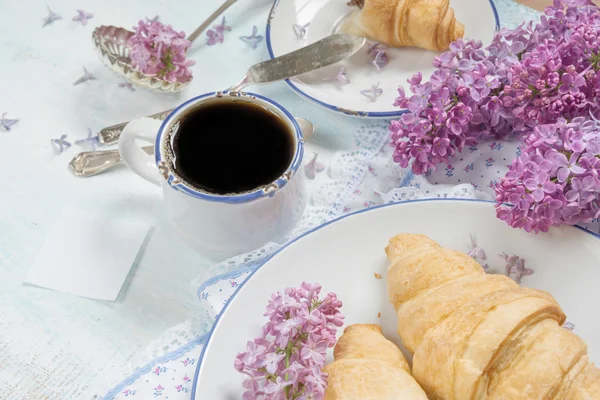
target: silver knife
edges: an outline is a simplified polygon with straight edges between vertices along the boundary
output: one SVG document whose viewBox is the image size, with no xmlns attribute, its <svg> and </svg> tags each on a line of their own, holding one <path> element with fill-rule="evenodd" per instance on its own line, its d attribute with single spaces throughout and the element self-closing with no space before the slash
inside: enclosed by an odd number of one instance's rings
<svg viewBox="0 0 600 400">
<path fill-rule="evenodd" d="M 286 79 L 329 66 L 348 58 L 354 54 L 365 44 L 366 38 L 362 37 L 344 34 L 336 34 L 327 37 L 308 46 L 268 61 L 262 62 L 251 66 L 245 76 L 239 83 L 227 89 L 227 91 L 239 91 L 250 85 L 268 83 Z M 117 141 L 122 130 L 129 122 L 125 122 L 104 128 L 98 134 L 99 142 L 103 144 L 110 144 Z M 153 114 L 148 117 L 158 119 L 164 119 L 171 113 L 172 109 Z"/>
</svg>

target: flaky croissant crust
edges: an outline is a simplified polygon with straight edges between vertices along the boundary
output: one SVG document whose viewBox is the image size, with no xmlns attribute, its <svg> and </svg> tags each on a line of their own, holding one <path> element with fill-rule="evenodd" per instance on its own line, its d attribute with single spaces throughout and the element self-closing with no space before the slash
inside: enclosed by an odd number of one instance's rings
<svg viewBox="0 0 600 400">
<path fill-rule="evenodd" d="M 398 314 L 398 332 L 409 351 L 413 352 L 413 374 L 431 399 L 457 400 L 568 399 L 600 399 L 600 372 L 588 359 L 586 345 L 578 336 L 561 327 L 565 320 L 565 315 L 556 301 L 550 294 L 539 290 L 522 288 L 513 281 L 505 277 L 486 274 L 480 265 L 464 253 L 444 248 L 430 238 L 422 235 L 403 234 L 392 238 L 386 250 L 390 263 L 387 277 L 388 295 Z"/>
</svg>

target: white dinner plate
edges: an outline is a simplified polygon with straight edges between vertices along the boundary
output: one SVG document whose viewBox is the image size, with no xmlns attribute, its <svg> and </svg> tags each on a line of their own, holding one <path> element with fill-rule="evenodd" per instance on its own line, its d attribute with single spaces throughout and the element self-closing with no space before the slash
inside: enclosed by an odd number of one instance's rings
<svg viewBox="0 0 600 400">
<path fill-rule="evenodd" d="M 415 48 L 391 49 L 385 50 L 390 62 L 379 73 L 368 60 L 368 44 L 350 59 L 338 64 L 290 79 L 286 81 L 293 90 L 302 96 L 328 109 L 355 116 L 379 118 L 387 118 L 399 115 L 404 112 L 393 105 L 399 84 L 405 85 L 407 79 L 420 71 L 427 80 L 434 70 L 431 63 L 436 53 Z M 317 41 L 335 32 L 343 20 L 356 8 L 347 6 L 348 0 L 275 0 L 267 23 L 266 34 L 269 55 L 273 58 L 293 51 Z M 481 40 L 485 44 L 489 44 L 500 24 L 493 0 L 450 0 L 450 5 L 454 8 L 457 19 L 465 25 L 465 37 Z M 374 102 L 359 92 L 378 84 L 383 91 L 380 97 Z M 350 84 L 324 80 L 337 74 L 343 65 Z M 303 26 L 309 23 L 305 37 L 301 40 L 293 29 L 294 25 Z"/>
<path fill-rule="evenodd" d="M 487 262 L 492 270 L 503 272 L 505 264 L 499 253 L 524 257 L 526 267 L 535 272 L 522 278 L 523 285 L 548 291 L 556 298 L 575 327 L 573 331 L 587 342 L 591 360 L 600 363 L 600 321 L 598 317 L 600 270 L 600 238 L 580 228 L 564 227 L 553 229 L 548 233 L 536 235 L 512 228 L 496 218 L 493 203 L 474 200 L 422 200 L 384 206 L 345 216 L 308 233 L 283 248 L 253 274 L 249 280 L 237 290 L 219 316 L 200 357 L 193 390 L 196 400 L 239 400 L 243 392 L 242 384 L 244 376 L 234 369 L 233 364 L 237 353 L 245 350 L 246 342 L 260 335 L 261 327 L 266 321 L 263 314 L 271 293 L 298 286 L 303 281 L 322 283 L 324 293 L 335 292 L 343 304 L 341 311 L 346 317 L 344 326 L 357 323 L 376 323 L 382 325 L 386 337 L 397 343 L 401 343 L 396 331 L 397 321 L 394 309 L 388 301 L 385 280 L 375 279 L 374 272 L 386 276 L 388 262 L 384 250 L 390 238 L 402 232 L 426 234 L 446 247 L 466 252 L 470 250 L 470 236 L 474 237 L 479 247 L 487 253 Z"/>
</svg>

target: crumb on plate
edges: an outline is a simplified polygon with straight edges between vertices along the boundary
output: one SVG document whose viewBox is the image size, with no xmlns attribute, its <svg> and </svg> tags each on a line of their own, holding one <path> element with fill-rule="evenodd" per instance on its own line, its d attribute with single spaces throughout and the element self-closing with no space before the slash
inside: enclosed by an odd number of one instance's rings
<svg viewBox="0 0 600 400">
<path fill-rule="evenodd" d="M 382 279 L 382 275 L 378 273 L 374 273 L 375 278 L 378 279 Z"/>
</svg>

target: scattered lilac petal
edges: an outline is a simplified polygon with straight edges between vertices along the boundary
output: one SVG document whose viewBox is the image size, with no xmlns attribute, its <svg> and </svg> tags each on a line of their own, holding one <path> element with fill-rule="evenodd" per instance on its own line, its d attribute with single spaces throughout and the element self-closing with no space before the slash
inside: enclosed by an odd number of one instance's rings
<svg viewBox="0 0 600 400">
<path fill-rule="evenodd" d="M 369 98 L 372 102 L 376 102 L 379 96 L 383 94 L 383 89 L 379 88 L 380 81 L 376 85 L 372 85 L 370 89 L 361 90 L 360 93 L 365 96 Z"/>
<path fill-rule="evenodd" d="M 574 330 L 575 326 L 576 325 L 572 323 L 568 321 L 564 323 L 563 328 L 568 330 L 572 332 Z"/>
<path fill-rule="evenodd" d="M 476 260 L 486 260 L 487 256 L 484 250 L 477 246 L 477 245 L 473 236 L 471 236 L 471 249 L 467 254 L 471 257 Z"/>
<path fill-rule="evenodd" d="M 344 84 L 349 84 L 350 82 L 348 78 L 347 77 L 344 66 L 342 66 L 336 76 L 332 77 L 328 77 L 323 80 L 326 81 L 335 81 L 340 82 Z"/>
<path fill-rule="evenodd" d="M 48 16 L 45 18 L 44 18 L 42 27 L 46 27 L 48 25 L 52 24 L 53 22 L 62 18 L 61 16 L 55 13 L 48 7 L 47 6 L 48 12 Z"/>
<path fill-rule="evenodd" d="M 1 118 L 0 121 L 0 125 L 6 132 L 10 131 L 13 125 L 20 121 L 18 118 L 9 118 L 7 117 L 7 113 L 3 113 Z"/>
<path fill-rule="evenodd" d="M 387 65 L 389 61 L 389 59 L 385 51 L 388 47 L 385 45 L 379 43 L 375 43 L 369 47 L 367 51 L 368 53 L 370 63 L 374 65 L 379 73 L 381 69 Z"/>
<path fill-rule="evenodd" d="M 223 34 L 211 29 L 206 32 L 207 38 L 207 44 L 212 46 L 218 43 L 223 43 L 224 41 L 224 36 Z"/>
<path fill-rule="evenodd" d="M 305 174 L 308 179 L 313 180 L 314 180 L 317 174 L 324 171 L 326 167 L 323 163 L 317 161 L 318 157 L 318 153 L 314 153 L 312 160 L 308 162 L 305 166 Z"/>
<path fill-rule="evenodd" d="M 96 78 L 93 74 L 88 71 L 84 65 L 83 68 L 84 72 L 83 76 L 76 80 L 73 84 L 73 86 L 75 86 L 90 80 L 95 80 Z"/>
<path fill-rule="evenodd" d="M 134 88 L 132 83 L 126 81 L 119 83 L 119 85 L 118 86 L 122 88 L 126 88 L 133 92 L 135 91 L 135 88 Z"/>
<path fill-rule="evenodd" d="M 87 133 L 87 138 L 76 140 L 74 143 L 79 146 L 84 147 L 88 147 L 92 150 L 90 151 L 95 151 L 96 149 L 97 144 L 99 143 L 99 139 L 97 135 L 93 136 L 92 135 L 92 130 L 89 128 L 87 128 L 88 134 Z"/>
<path fill-rule="evenodd" d="M 376 68 L 378 72 L 381 72 L 381 69 L 387 65 L 389 61 L 387 55 L 384 50 L 379 50 L 378 52 L 377 50 L 375 57 L 372 62 L 372 63 Z"/>
<path fill-rule="evenodd" d="M 70 147 L 71 147 L 71 143 L 69 143 L 66 139 L 67 135 L 63 134 L 57 139 L 51 139 L 51 143 L 54 149 L 56 154 L 60 154 L 65 150 Z"/>
<path fill-rule="evenodd" d="M 293 27 L 294 32 L 298 39 L 305 39 L 307 35 L 307 29 L 310 25 L 310 22 L 303 25 L 293 24 L 292 29 Z"/>
<path fill-rule="evenodd" d="M 487 264 L 483 264 L 482 266 L 485 272 L 487 272 L 490 268 L 491 267 Z"/>
<path fill-rule="evenodd" d="M 253 49 L 256 49 L 259 43 L 263 40 L 263 36 L 261 35 L 257 35 L 258 29 L 255 25 L 253 28 L 252 35 L 248 36 L 240 36 L 240 39 L 245 42 L 249 44 Z"/>
<path fill-rule="evenodd" d="M 84 10 L 80 9 L 77 10 L 78 15 L 75 16 L 71 19 L 74 21 L 79 21 L 82 25 L 86 25 L 89 19 L 93 18 L 94 16 L 93 14 L 89 13 Z"/>
<path fill-rule="evenodd" d="M 534 271 L 525 267 L 525 260 L 520 257 L 515 255 L 509 256 L 503 252 L 500 256 L 504 259 L 506 263 L 505 268 L 505 275 L 511 277 L 516 283 L 521 284 L 522 277 L 532 275 Z"/>
<path fill-rule="evenodd" d="M 215 25 L 214 28 L 217 32 L 221 32 L 222 33 L 226 31 L 231 31 L 232 29 L 231 27 L 226 25 L 226 19 L 227 18 L 223 17 L 221 24 Z"/>
<path fill-rule="evenodd" d="M 207 45 L 214 45 L 218 43 L 224 43 L 224 31 L 231 31 L 231 27 L 226 25 L 226 19 L 224 16 L 221 23 L 216 25 L 211 29 L 206 32 L 207 38 Z"/>
</svg>

